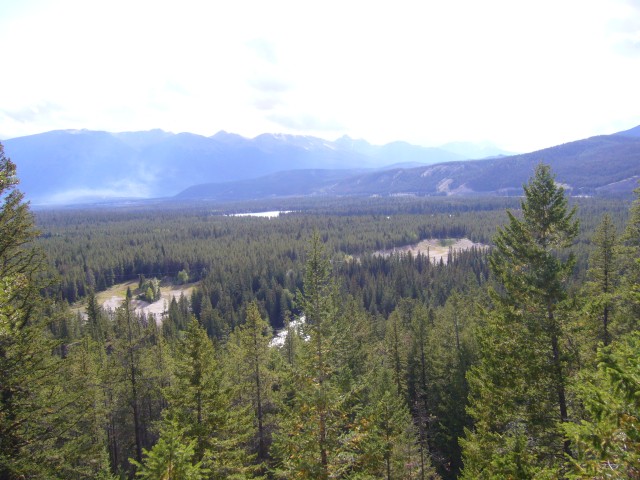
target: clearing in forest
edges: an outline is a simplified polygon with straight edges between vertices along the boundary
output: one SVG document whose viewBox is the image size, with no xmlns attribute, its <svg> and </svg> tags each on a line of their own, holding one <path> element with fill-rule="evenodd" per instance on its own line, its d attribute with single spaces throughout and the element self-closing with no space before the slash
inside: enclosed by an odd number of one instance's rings
<svg viewBox="0 0 640 480">
<path fill-rule="evenodd" d="M 461 239 L 426 239 L 416 244 L 399 247 L 387 250 L 383 250 L 375 252 L 376 255 L 388 256 L 397 253 L 405 254 L 410 252 L 414 256 L 419 254 L 428 255 L 433 262 L 439 262 L 441 258 L 445 263 L 448 261 L 448 254 L 450 249 L 455 252 L 467 250 L 473 247 L 485 249 L 489 246 L 479 243 L 474 243 L 466 237 Z"/>
<path fill-rule="evenodd" d="M 97 302 L 106 310 L 114 310 L 120 306 L 126 297 L 127 288 L 130 288 L 134 295 L 132 302 L 132 306 L 137 313 L 154 314 L 157 320 L 160 321 L 163 315 L 167 310 L 172 298 L 178 299 L 182 293 L 189 298 L 197 283 L 192 283 L 180 285 L 161 285 L 160 289 L 161 293 L 160 299 L 152 303 L 147 302 L 136 298 L 135 292 L 138 287 L 138 281 L 134 280 L 117 284 L 104 291 L 96 293 Z M 78 310 L 84 315 L 85 309 L 84 303 Z"/>
</svg>

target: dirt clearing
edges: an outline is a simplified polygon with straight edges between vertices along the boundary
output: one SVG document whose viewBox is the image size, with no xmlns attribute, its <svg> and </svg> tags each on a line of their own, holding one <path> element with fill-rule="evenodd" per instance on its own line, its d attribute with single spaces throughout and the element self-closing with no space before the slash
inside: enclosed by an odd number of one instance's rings
<svg viewBox="0 0 640 480">
<path fill-rule="evenodd" d="M 396 253 L 410 253 L 415 256 L 419 254 L 427 255 L 431 258 L 433 262 L 439 262 L 442 258 L 446 264 L 448 258 L 449 248 L 453 251 L 462 251 L 467 250 L 473 247 L 485 249 L 489 246 L 479 243 L 475 243 L 465 237 L 461 239 L 430 239 L 424 240 L 416 244 L 403 246 L 392 249 L 375 252 L 374 254 L 386 256 Z"/>
<path fill-rule="evenodd" d="M 131 305 L 136 313 L 154 314 L 157 321 L 161 322 L 163 315 L 167 312 L 169 304 L 173 298 L 179 299 L 180 295 L 184 294 L 188 299 L 197 284 L 192 283 L 183 285 L 169 285 L 160 287 L 161 293 L 161 297 L 158 301 L 151 303 L 134 298 L 131 303 Z M 138 288 L 138 281 L 132 281 L 124 283 L 118 284 L 96 295 L 97 301 L 106 310 L 115 311 L 122 303 L 126 297 L 127 287 L 133 292 Z M 78 309 L 83 315 L 85 309 L 83 304 Z"/>
</svg>

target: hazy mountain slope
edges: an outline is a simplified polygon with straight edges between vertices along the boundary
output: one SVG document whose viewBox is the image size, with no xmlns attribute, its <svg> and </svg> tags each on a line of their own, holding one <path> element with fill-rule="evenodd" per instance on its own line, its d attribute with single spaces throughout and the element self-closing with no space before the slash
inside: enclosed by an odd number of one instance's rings
<svg viewBox="0 0 640 480">
<path fill-rule="evenodd" d="M 253 179 L 219 183 L 211 183 L 192 186 L 181 192 L 173 198 L 180 200 L 196 199 L 201 200 L 230 201 L 251 200 L 276 197 L 319 195 L 325 194 L 339 182 L 358 174 L 357 170 L 329 170 L 305 169 L 280 172 Z"/>
<path fill-rule="evenodd" d="M 420 147 L 403 142 L 393 142 L 380 147 L 344 136 L 333 142 L 310 136 L 264 134 L 252 139 L 224 132 L 208 137 L 187 133 L 174 134 L 158 130 L 116 133 L 89 131 L 56 131 L 3 141 L 6 153 L 17 165 L 22 189 L 33 203 L 74 203 L 113 198 L 137 197 L 141 198 L 170 197 L 179 193 L 184 198 L 236 199 L 299 195 L 459 195 L 468 194 L 509 195 L 518 194 L 538 163 L 545 162 L 551 165 L 559 181 L 568 187 L 574 195 L 613 194 L 630 193 L 640 175 L 640 126 L 614 135 L 592 137 L 526 154 L 472 161 L 461 161 L 458 155 L 441 149 Z M 388 168 L 395 163 L 399 168 Z"/>
<path fill-rule="evenodd" d="M 425 167 L 392 170 L 362 175 L 342 182 L 333 189 L 334 194 L 416 194 L 420 195 L 485 194 L 521 194 L 522 184 L 526 182 L 539 162 L 549 163 L 557 176 L 557 181 L 565 184 L 572 194 L 592 195 L 598 193 L 628 193 L 640 173 L 640 139 L 622 135 L 610 135 L 593 137 L 522 155 L 469 162 L 453 162 Z"/>
<path fill-rule="evenodd" d="M 627 136 L 634 137 L 640 137 L 640 125 L 630 129 L 616 133 L 615 135 Z"/>
<path fill-rule="evenodd" d="M 145 196 L 152 193 L 147 187 L 148 172 L 142 167 L 138 150 L 107 132 L 93 132 L 89 135 L 82 131 L 52 131 L 41 134 L 7 140 L 3 142 L 5 152 L 17 165 L 21 188 L 30 200 L 39 201 L 45 197 L 55 202 L 64 203 L 71 199 L 102 195 L 113 196 Z"/>
<path fill-rule="evenodd" d="M 208 137 L 187 133 L 174 134 L 158 130 L 114 133 L 81 130 L 77 131 L 55 131 L 3 141 L 7 155 L 17 164 L 23 190 L 34 203 L 69 203 L 94 199 L 121 197 L 160 197 L 171 196 L 195 184 L 224 182 L 254 178 L 279 171 L 299 169 L 332 169 L 375 168 L 394 163 L 407 162 L 422 164 L 451 160 L 455 155 L 443 150 L 415 146 L 401 142 L 380 146 L 371 145 L 364 141 L 340 141 L 334 142 L 307 136 L 264 134 L 252 139 L 224 132 Z"/>
</svg>

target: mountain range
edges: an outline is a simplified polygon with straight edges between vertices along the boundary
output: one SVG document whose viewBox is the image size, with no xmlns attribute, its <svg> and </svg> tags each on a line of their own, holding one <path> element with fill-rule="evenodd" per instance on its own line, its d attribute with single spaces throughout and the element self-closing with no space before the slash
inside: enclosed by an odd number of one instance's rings
<svg viewBox="0 0 640 480">
<path fill-rule="evenodd" d="M 158 130 L 116 133 L 84 130 L 61 130 L 4 140 L 5 153 L 17 164 L 22 190 L 33 204 L 64 204 L 83 203 L 122 198 L 175 198 L 181 200 L 233 201 L 290 196 L 410 195 L 518 195 L 538 162 L 550 164 L 559 181 L 574 195 L 614 195 L 631 193 L 640 177 L 640 125 L 627 131 L 580 140 L 526 154 L 509 155 L 488 144 L 454 143 L 439 148 L 415 146 L 405 142 L 395 142 L 380 146 L 346 137 L 331 141 L 314 137 L 277 134 L 264 134 L 251 139 L 225 132 L 208 137 L 187 133 L 174 134 Z M 467 160 L 487 156 L 491 158 Z"/>
<path fill-rule="evenodd" d="M 396 142 L 381 146 L 372 145 L 365 141 L 343 137 L 333 142 L 314 137 L 277 134 L 264 134 L 251 139 L 222 131 L 210 137 L 186 133 L 173 134 L 160 130 L 115 133 L 85 130 L 59 130 L 4 140 L 5 153 L 17 164 L 22 189 L 33 203 L 56 203 L 60 204 L 120 197 L 146 198 L 171 196 L 193 185 L 207 182 L 216 183 L 251 179 L 281 171 L 307 169 L 375 169 L 393 164 L 416 165 L 458 160 L 464 157 L 445 149 L 420 147 L 403 142 Z M 492 154 L 504 153 L 494 147 Z"/>
</svg>

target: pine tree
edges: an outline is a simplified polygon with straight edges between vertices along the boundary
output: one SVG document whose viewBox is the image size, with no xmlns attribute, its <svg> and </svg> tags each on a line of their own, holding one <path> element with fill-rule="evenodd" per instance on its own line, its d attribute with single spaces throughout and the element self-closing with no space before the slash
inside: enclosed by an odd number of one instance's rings
<svg viewBox="0 0 640 480">
<path fill-rule="evenodd" d="M 142 361 L 143 335 L 142 327 L 138 318 L 132 310 L 129 302 L 125 300 L 116 312 L 115 343 L 115 354 L 120 362 L 122 386 L 125 391 L 123 400 L 129 405 L 131 418 L 133 423 L 133 430 L 135 446 L 135 461 L 142 462 L 142 451 L 145 445 L 142 403 L 144 385 L 143 380 Z"/>
<path fill-rule="evenodd" d="M 224 383 L 213 344 L 197 320 L 192 319 L 187 328 L 184 338 L 179 344 L 174 361 L 174 382 L 167 390 L 168 408 L 165 413 L 165 421 L 176 421 L 184 430 L 184 439 L 195 440 L 193 462 L 202 462 L 211 472 L 211 478 L 242 478 L 253 458 L 242 448 L 246 443 L 248 430 L 246 409 L 232 407 L 231 402 L 230 387 Z"/>
<path fill-rule="evenodd" d="M 194 452 L 196 440 L 186 438 L 184 431 L 175 419 L 163 424 L 159 440 L 150 451 L 144 450 L 145 457 L 143 463 L 133 462 L 138 469 L 135 476 L 148 480 L 199 480 L 207 478 L 209 470 L 204 468 L 201 461 L 193 463 Z"/>
<path fill-rule="evenodd" d="M 636 197 L 630 209 L 628 222 L 621 238 L 621 244 L 618 257 L 621 265 L 620 282 L 616 300 L 616 334 L 621 335 L 639 329 L 640 309 L 640 256 L 640 187 L 635 190 Z"/>
<path fill-rule="evenodd" d="M 445 305 L 433 313 L 433 324 L 429 332 L 427 348 L 431 380 L 432 411 L 434 428 L 433 441 L 434 462 L 443 478 L 456 478 L 462 465 L 461 452 L 458 440 L 464 433 L 464 428 L 471 426 L 471 421 L 466 412 L 468 389 L 466 374 L 474 360 L 475 350 L 472 333 L 474 328 L 474 303 L 478 301 L 478 291 L 464 296 L 456 291 L 449 296 Z"/>
<path fill-rule="evenodd" d="M 614 294 L 617 284 L 616 280 L 617 274 L 617 254 L 616 229 L 609 215 L 605 214 L 592 239 L 594 249 L 589 258 L 589 281 L 586 286 L 586 295 L 588 299 L 589 311 L 595 314 L 600 324 L 598 328 L 599 332 L 598 339 L 603 342 L 605 346 L 611 343 L 612 336 L 611 327 L 612 311 L 614 300 Z"/>
<path fill-rule="evenodd" d="M 407 358 L 410 340 L 407 326 L 408 322 L 405 318 L 400 308 L 396 308 L 390 315 L 386 323 L 385 343 L 386 353 L 392 368 L 393 376 L 393 380 L 396 386 L 397 395 L 405 396 L 407 392 L 406 378 L 407 374 Z"/>
<path fill-rule="evenodd" d="M 92 289 L 87 296 L 86 303 L 86 310 L 87 318 L 86 327 L 93 340 L 100 342 L 104 342 L 106 337 L 106 332 L 107 328 L 105 314 L 102 308 L 98 303 L 95 292 Z"/>
<path fill-rule="evenodd" d="M 536 475 L 562 476 L 564 455 L 571 455 L 570 445 L 559 426 L 569 419 L 566 391 L 569 376 L 563 344 L 565 314 L 562 303 L 566 296 L 566 282 L 574 266 L 573 256 L 563 259 L 563 250 L 570 246 L 578 231 L 578 223 L 574 218 L 576 208 L 569 210 L 563 189 L 556 184 L 548 166 L 539 165 L 529 183 L 525 185 L 521 219 L 507 211 L 508 222 L 494 238 L 495 248 L 491 257 L 491 270 L 501 289 L 491 295 L 495 308 L 485 313 L 484 326 L 479 336 L 480 361 L 470 372 L 470 412 L 475 421 L 475 431 L 468 431 L 464 442 L 464 478 L 487 478 L 495 476 L 526 478 Z"/>
<path fill-rule="evenodd" d="M 101 371 L 104 366 L 104 344 L 94 341 L 88 334 L 72 344 L 63 363 L 63 368 L 59 380 L 70 407 L 57 421 L 66 426 L 64 430 L 57 440 L 63 460 L 58 468 L 59 475 L 65 478 L 92 478 L 110 473 L 107 450 L 107 432 L 105 428 L 107 420 L 106 400 L 101 378 L 105 373 Z M 103 458 L 102 462 L 96 462 L 97 458 Z"/>
<path fill-rule="evenodd" d="M 315 232 L 310 242 L 304 280 L 304 292 L 298 296 L 306 319 L 303 335 L 308 340 L 300 344 L 300 358 L 292 370 L 293 396 L 285 401 L 279 423 L 280 429 L 274 439 L 274 445 L 279 464 L 278 474 L 286 478 L 295 477 L 313 479 L 328 479 L 335 459 L 338 455 L 338 436 L 343 420 L 342 403 L 337 386 L 332 377 L 336 368 L 331 362 L 331 347 L 336 309 L 335 287 L 332 280 L 330 264 L 325 255 L 319 234 Z"/>
<path fill-rule="evenodd" d="M 252 449 L 257 455 L 258 463 L 267 460 L 270 441 L 269 424 L 267 413 L 272 403 L 271 394 L 271 388 L 274 381 L 273 375 L 268 368 L 268 362 L 270 354 L 269 345 L 272 337 L 270 325 L 261 317 L 257 303 L 251 302 L 246 310 L 246 320 L 244 324 L 237 327 L 231 335 L 227 345 L 227 369 L 234 385 L 235 397 L 242 406 L 250 406 L 253 413 L 254 422 L 254 433 L 253 437 L 255 445 Z"/>
<path fill-rule="evenodd" d="M 48 334 L 46 309 L 39 292 L 45 286 L 41 279 L 45 269 L 42 254 L 30 244 L 37 236 L 29 209 L 17 187 L 16 167 L 4 154 L 3 148 L 0 143 L 0 265 L 0 478 L 31 478 L 52 476 L 60 457 L 55 441 L 66 427 L 58 421 L 68 410 L 67 399 L 58 380 L 62 360 L 50 354 L 58 347 Z"/>
<path fill-rule="evenodd" d="M 640 333 L 634 332 L 599 350 L 597 359 L 598 365 L 597 371 L 585 370 L 580 378 L 579 387 L 579 399 L 585 407 L 586 418 L 579 423 L 568 423 L 563 426 L 572 442 L 575 457 L 572 461 L 573 470 L 569 478 L 584 479 L 590 478 L 631 479 L 640 478 L 640 402 Z"/>
<path fill-rule="evenodd" d="M 398 479 L 434 479 L 439 478 L 430 464 L 429 457 L 422 458 L 415 427 L 405 401 L 397 392 L 397 386 L 389 369 L 379 364 L 367 377 L 367 390 L 358 409 L 351 428 L 341 439 L 342 449 L 340 469 L 337 473 L 347 478 L 383 478 L 387 480 Z"/>
</svg>

